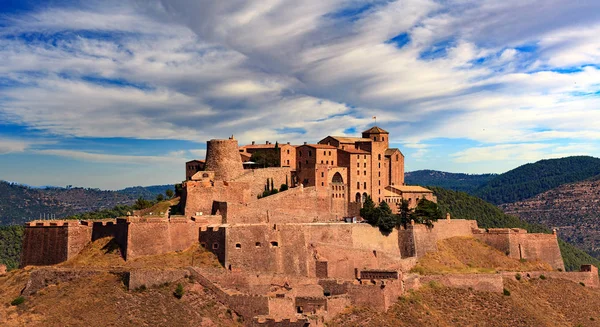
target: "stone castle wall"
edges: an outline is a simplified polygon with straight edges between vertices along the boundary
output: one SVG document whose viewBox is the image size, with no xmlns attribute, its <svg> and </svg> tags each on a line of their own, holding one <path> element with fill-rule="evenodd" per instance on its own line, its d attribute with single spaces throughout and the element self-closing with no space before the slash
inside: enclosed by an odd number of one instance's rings
<svg viewBox="0 0 600 327">
<path fill-rule="evenodd" d="M 287 183 L 288 187 L 292 188 L 292 182 L 291 167 L 278 167 L 276 168 L 272 168 L 250 169 L 244 170 L 243 174 L 238 177 L 233 181 L 238 182 L 244 182 L 248 183 L 250 190 L 250 196 L 251 200 L 257 199 L 257 195 L 262 195 L 268 180 L 270 185 L 270 180 L 273 179 L 273 187 L 276 189 L 280 189 L 281 185 Z"/>
<path fill-rule="evenodd" d="M 323 221 L 323 222 L 335 220 L 336 216 L 330 210 L 331 205 L 330 200 L 326 193 L 321 193 L 314 187 L 296 187 L 280 193 L 246 203 L 228 203 L 226 221 L 229 224 L 260 223 L 310 223 L 318 221 Z"/>
<path fill-rule="evenodd" d="M 77 221 L 38 221 L 29 223 L 25 225 L 20 266 L 24 267 L 28 265 L 50 265 L 59 263 L 69 259 L 81 251 L 91 238 L 91 226 L 82 225 Z"/>
<path fill-rule="evenodd" d="M 247 182 L 231 182 L 215 181 L 213 186 L 205 186 L 202 182 L 196 181 L 187 181 L 184 186 L 184 193 L 182 197 L 185 201 L 181 204 L 185 207 L 185 216 L 188 217 L 196 216 L 198 212 L 209 216 L 212 212 L 214 201 L 232 203 L 246 203 L 256 198 L 251 197 L 250 184 Z"/>
<path fill-rule="evenodd" d="M 128 229 L 127 246 L 126 259 L 128 260 L 147 255 L 154 255 L 186 250 L 191 246 L 197 244 L 201 224 L 196 223 L 191 220 L 169 221 L 161 219 L 154 219 L 142 222 L 128 222 Z"/>
</svg>

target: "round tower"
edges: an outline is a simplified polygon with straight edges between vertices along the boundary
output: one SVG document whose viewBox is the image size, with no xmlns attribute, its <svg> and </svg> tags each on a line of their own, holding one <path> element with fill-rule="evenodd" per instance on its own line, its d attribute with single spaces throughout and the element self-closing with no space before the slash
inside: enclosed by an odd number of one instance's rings
<svg viewBox="0 0 600 327">
<path fill-rule="evenodd" d="M 227 140 L 222 140 L 214 139 L 207 142 L 207 146 L 205 170 L 208 171 L 214 171 L 215 175 L 215 180 L 231 180 L 239 176 L 243 173 L 243 164 L 239 152 L 238 143 L 233 136 Z"/>
</svg>

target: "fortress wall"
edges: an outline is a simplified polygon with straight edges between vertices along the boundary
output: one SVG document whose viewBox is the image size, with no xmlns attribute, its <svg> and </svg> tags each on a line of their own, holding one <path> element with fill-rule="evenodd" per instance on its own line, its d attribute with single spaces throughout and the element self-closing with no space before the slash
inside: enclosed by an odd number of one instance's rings
<svg viewBox="0 0 600 327">
<path fill-rule="evenodd" d="M 385 282 L 381 281 L 376 282 L 376 284 L 364 284 L 360 285 L 350 284 L 348 287 L 348 295 L 349 295 L 353 305 L 358 306 L 364 306 L 373 308 L 379 311 L 385 311 L 397 301 L 398 297 L 402 295 L 403 292 L 401 280 L 395 281 L 386 280 Z"/>
<path fill-rule="evenodd" d="M 199 239 L 201 246 L 216 255 L 221 265 L 225 266 L 226 258 L 226 227 L 215 227 L 201 228 L 199 235 Z"/>
<path fill-rule="evenodd" d="M 229 182 L 215 181 L 213 186 L 205 186 L 201 181 L 187 181 L 185 184 L 183 197 L 185 200 L 185 217 L 195 216 L 197 212 L 201 212 L 205 215 L 210 215 L 213 207 L 213 201 L 228 202 L 232 204 L 237 203 L 246 203 L 254 199 L 250 195 L 250 184 L 247 182 Z"/>
<path fill-rule="evenodd" d="M 431 282 L 436 282 L 448 287 L 466 289 L 472 289 L 478 291 L 496 292 L 501 293 L 503 290 L 503 282 L 502 275 L 496 274 L 450 274 L 446 275 L 419 276 L 421 285 L 425 285 Z"/>
<path fill-rule="evenodd" d="M 228 203 L 227 222 L 232 224 L 249 223 L 308 223 L 322 221 L 329 221 L 335 218 L 330 211 L 330 202 L 326 194 L 321 194 L 313 187 L 308 187 L 304 188 L 298 187 L 245 204 L 235 203 Z"/>
<path fill-rule="evenodd" d="M 34 226 L 26 225 L 24 230 L 22 250 L 20 267 L 24 267 L 30 265 L 50 265 L 59 263 L 67 260 L 68 256 L 68 230 L 67 226 L 36 226 L 33 222 Z"/>
<path fill-rule="evenodd" d="M 474 233 L 473 236 L 477 239 L 488 245 L 493 247 L 506 254 L 510 254 L 511 251 L 510 246 L 509 231 L 507 228 L 505 232 L 488 233 L 484 231 L 478 233 Z"/>
<path fill-rule="evenodd" d="M 521 278 L 540 278 L 541 275 L 543 275 L 547 278 L 551 278 L 568 280 L 577 283 L 583 283 L 587 287 L 597 288 L 600 287 L 600 281 L 597 268 L 593 266 L 591 266 L 595 268 L 590 271 L 570 272 L 560 272 L 556 271 L 550 272 L 546 271 L 542 271 L 520 272 Z M 505 272 L 501 274 L 505 278 L 510 278 L 516 280 L 516 272 Z"/>
<path fill-rule="evenodd" d="M 308 275 L 308 260 L 305 237 L 304 233 L 295 226 L 266 224 L 262 225 L 256 225 L 234 226 L 226 229 L 226 268 L 238 269 L 263 272 L 281 273 L 304 276 Z"/>
<path fill-rule="evenodd" d="M 470 237 L 473 235 L 472 230 L 473 228 L 477 228 L 477 222 L 474 220 L 452 219 L 441 219 L 434 223 L 434 231 L 436 235 L 437 241 L 445 239 L 459 236 L 463 237 L 467 236 Z"/>
<path fill-rule="evenodd" d="M 152 221 L 146 222 L 130 222 L 128 225 L 128 242 L 126 258 L 127 260 L 146 255 L 153 255 L 185 250 L 197 242 L 199 238 L 200 225 L 189 220 L 185 222 Z"/>
<path fill-rule="evenodd" d="M 63 262 L 78 254 L 91 240 L 91 226 L 83 225 L 76 221 L 41 221 L 39 222 L 32 222 L 25 225 L 21 259 L 21 267 L 29 265 L 51 265 Z"/>
<path fill-rule="evenodd" d="M 544 234 L 512 233 L 509 234 L 510 242 L 510 257 L 519 259 L 522 258 L 529 260 L 538 260 L 547 262 L 555 269 L 565 270 L 564 264 L 557 240 L 556 235 L 552 234 Z"/>
<path fill-rule="evenodd" d="M 247 182 L 251 191 L 250 199 L 256 199 L 258 195 L 262 194 L 268 179 L 273 179 L 273 184 L 274 188 L 279 189 L 282 184 L 286 184 L 286 180 L 289 187 L 292 187 L 291 168 L 289 167 L 275 167 L 271 168 L 251 169 L 244 170 L 243 174 L 235 179 L 236 182 Z"/>
<path fill-rule="evenodd" d="M 437 236 L 435 228 L 428 228 L 427 226 L 418 224 L 420 225 L 409 226 L 409 231 L 412 231 L 414 240 L 415 252 L 416 257 L 419 258 L 425 255 L 429 252 L 437 251 Z"/>
<path fill-rule="evenodd" d="M 398 246 L 398 232 L 395 228 L 390 234 L 386 236 L 381 233 L 378 228 L 373 227 L 367 224 L 347 224 L 351 226 L 352 232 L 352 244 L 353 248 L 368 250 L 374 250 L 387 253 L 393 255 L 400 256 L 400 250 Z"/>
</svg>

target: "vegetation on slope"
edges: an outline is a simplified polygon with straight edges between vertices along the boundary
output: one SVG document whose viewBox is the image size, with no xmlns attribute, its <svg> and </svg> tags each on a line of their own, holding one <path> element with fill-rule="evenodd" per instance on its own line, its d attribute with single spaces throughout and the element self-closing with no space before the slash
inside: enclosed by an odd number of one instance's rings
<svg viewBox="0 0 600 327">
<path fill-rule="evenodd" d="M 473 238 L 465 237 L 454 237 L 437 242 L 438 251 L 428 253 L 423 257 L 419 259 L 417 265 L 411 270 L 420 274 L 470 273 L 493 273 L 501 271 L 553 271 L 552 267 L 548 263 L 528 261 L 522 261 L 508 257 L 500 251 Z"/>
<path fill-rule="evenodd" d="M 410 185 L 419 185 L 423 186 L 428 185 L 441 187 L 452 190 L 465 192 L 472 194 L 477 189 L 483 186 L 499 174 L 475 174 L 453 173 L 431 170 L 417 170 L 419 171 L 407 172 L 405 174 L 405 182 Z"/>
<path fill-rule="evenodd" d="M 551 233 L 549 229 L 541 225 L 531 224 L 524 221 L 516 217 L 505 214 L 497 207 L 476 197 L 468 195 L 467 193 L 448 190 L 437 187 L 430 187 L 434 192 L 438 199 L 438 204 L 443 212 L 449 212 L 453 218 L 462 219 L 476 220 L 480 228 L 522 228 L 534 233 Z M 580 265 L 585 264 L 593 264 L 600 268 L 600 261 L 592 257 L 583 251 L 559 239 L 560 248 L 567 271 L 579 270 Z"/>
<path fill-rule="evenodd" d="M 489 181 L 486 185 L 475 191 L 474 194 L 483 199 L 496 205 L 506 203 L 514 202 L 526 199 L 549 190 L 563 184 L 581 181 L 595 176 L 600 174 L 600 159 L 587 156 L 575 156 L 566 158 L 542 160 L 537 162 L 524 165 L 496 177 Z"/>
<path fill-rule="evenodd" d="M 20 260 L 20 256 L 22 244 L 23 232 L 23 227 L 19 225 L 14 226 L 0 226 L 0 264 L 6 264 L 8 271 L 19 267 Z"/>
<path fill-rule="evenodd" d="M 365 307 L 355 307 L 336 317 L 328 326 L 333 327 L 368 327 L 391 326 L 411 327 L 430 326 L 479 326 L 498 327 L 503 326 L 526 327 L 532 326 L 547 327 L 599 326 L 600 290 L 581 286 L 570 281 L 555 279 L 524 279 L 520 281 L 506 280 L 505 287 L 510 291 L 510 296 L 497 293 L 442 287 L 432 284 L 417 291 L 409 292 L 405 295 L 385 313 Z"/>
<path fill-rule="evenodd" d="M 97 189 L 75 187 L 67 188 L 36 188 L 0 181 L 0 225 L 9 225 L 20 224 L 46 215 L 62 218 L 85 212 L 108 209 L 122 205 L 132 205 L 138 198 L 153 199 L 159 194 L 164 194 L 167 189 L 173 190 L 173 186 L 158 186 L 129 188 L 119 191 L 104 191 Z"/>
</svg>

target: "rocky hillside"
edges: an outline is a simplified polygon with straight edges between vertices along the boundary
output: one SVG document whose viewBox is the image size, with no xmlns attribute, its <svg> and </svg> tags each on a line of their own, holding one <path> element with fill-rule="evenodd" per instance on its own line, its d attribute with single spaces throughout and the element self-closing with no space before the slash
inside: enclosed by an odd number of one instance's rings
<svg viewBox="0 0 600 327">
<path fill-rule="evenodd" d="M 132 205 L 139 196 L 149 199 L 154 198 L 158 193 L 163 194 L 166 189 L 173 186 L 139 187 L 126 189 L 119 191 L 105 191 L 97 189 L 81 188 L 49 188 L 39 189 L 0 181 L 0 225 L 20 224 L 33 219 L 37 219 L 42 215 L 54 215 L 57 219 L 79 213 L 103 209 L 113 208 L 117 205 Z"/>
<path fill-rule="evenodd" d="M 596 179 L 563 185 L 528 199 L 512 203 L 504 204 L 500 206 L 505 213 L 517 216 L 526 221 L 558 228 L 560 237 L 600 259 L 600 180 Z"/>
</svg>

